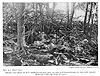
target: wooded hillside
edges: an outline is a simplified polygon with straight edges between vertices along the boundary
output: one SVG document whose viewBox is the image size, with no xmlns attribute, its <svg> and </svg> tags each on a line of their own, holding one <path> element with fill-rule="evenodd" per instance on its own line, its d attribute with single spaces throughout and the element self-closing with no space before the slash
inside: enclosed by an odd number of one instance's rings
<svg viewBox="0 0 100 76">
<path fill-rule="evenodd" d="M 3 3 L 3 62 L 4 66 L 98 66 L 98 3 L 96 2 L 77 2 L 67 3 L 69 2 L 64 3 L 66 6 L 65 11 L 61 9 L 57 9 L 58 4 L 60 7 L 60 4 L 56 2 L 51 3 L 53 5 L 50 5 L 50 3 L 45 3 L 46 2 L 42 3 Z M 77 15 L 82 13 L 84 11 L 84 15 L 77 16 Z M 81 12 L 75 12 L 77 11 L 83 11 Z"/>
</svg>

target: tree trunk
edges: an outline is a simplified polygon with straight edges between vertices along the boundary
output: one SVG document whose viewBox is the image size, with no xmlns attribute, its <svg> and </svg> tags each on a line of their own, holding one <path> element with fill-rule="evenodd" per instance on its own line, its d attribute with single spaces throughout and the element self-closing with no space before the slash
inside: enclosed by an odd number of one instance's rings
<svg viewBox="0 0 100 76">
<path fill-rule="evenodd" d="M 94 14 L 92 14 L 91 23 L 93 25 L 94 18 Z"/>
<path fill-rule="evenodd" d="M 44 31 L 44 21 L 43 14 L 43 10 L 42 5 L 43 7 L 42 3 L 39 3 L 40 14 L 41 22 L 41 28 L 42 26 L 41 30 Z"/>
<path fill-rule="evenodd" d="M 19 13 L 17 21 L 17 30 L 18 34 L 17 39 L 18 43 L 17 41 L 18 45 L 18 51 L 23 50 L 23 48 L 24 44 L 22 43 L 26 40 L 22 40 L 24 39 L 23 36 L 24 32 L 25 34 L 25 30 L 23 33 L 23 27 L 22 29 L 23 24 L 23 20 L 22 15 L 23 15 L 23 11 L 25 7 L 24 3 L 19 3 Z"/>
<path fill-rule="evenodd" d="M 46 14 L 48 20 L 49 18 L 49 3 L 46 3 Z"/>
<path fill-rule="evenodd" d="M 51 18 L 53 23 L 53 19 L 55 7 L 55 3 L 53 3 L 52 12 L 52 17 Z"/>
<path fill-rule="evenodd" d="M 69 3 L 67 1 L 67 24 L 69 24 Z"/>
<path fill-rule="evenodd" d="M 35 23 L 37 26 L 37 14 L 38 4 L 36 2 L 36 7 L 35 11 L 36 9 L 35 16 L 36 18 Z"/>
<path fill-rule="evenodd" d="M 54 14 L 54 12 L 56 4 L 54 3 L 53 2 L 52 13 L 52 18 L 51 19 L 54 24 L 54 18 L 53 20 Z M 55 30 L 56 38 L 56 44 L 57 42 L 57 29 L 55 29 L 56 31 Z M 58 28 L 57 25 L 53 25 L 57 28 Z"/>
<path fill-rule="evenodd" d="M 93 3 L 91 1 L 91 6 L 89 14 L 88 25 L 90 22 L 90 21 L 92 13 L 92 9 Z"/>
<path fill-rule="evenodd" d="M 70 26 L 72 24 L 72 20 L 74 15 L 74 3 L 72 3 L 72 10 L 71 17 L 69 23 Z"/>
<path fill-rule="evenodd" d="M 90 21 L 92 14 L 92 9 L 93 3 L 91 1 L 91 6 L 89 14 L 88 25 L 90 22 Z M 90 24 L 89 27 L 90 25 L 90 36 L 89 37 L 91 41 L 91 33 L 92 29 Z"/>
<path fill-rule="evenodd" d="M 85 29 L 87 17 L 88 9 L 88 3 L 87 1 L 86 8 L 86 9 L 84 21 L 84 32 L 85 34 Z"/>
</svg>

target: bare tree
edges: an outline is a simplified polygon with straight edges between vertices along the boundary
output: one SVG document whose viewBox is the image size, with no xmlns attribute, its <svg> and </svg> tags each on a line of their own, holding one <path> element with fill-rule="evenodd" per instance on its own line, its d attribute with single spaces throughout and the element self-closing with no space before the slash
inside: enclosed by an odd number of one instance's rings
<svg viewBox="0 0 100 76">
<path fill-rule="evenodd" d="M 54 3 L 53 2 L 52 13 L 52 17 L 51 18 L 53 22 L 53 20 L 54 12 L 56 4 Z"/>
<path fill-rule="evenodd" d="M 93 24 L 94 18 L 94 14 L 92 14 L 91 21 L 92 26 Z"/>
<path fill-rule="evenodd" d="M 85 33 L 85 28 L 87 17 L 88 9 L 88 5 L 89 3 L 87 1 L 86 8 L 86 9 L 84 21 L 84 31 Z"/>
<path fill-rule="evenodd" d="M 74 10 L 75 8 L 74 7 L 75 3 L 71 3 L 72 7 L 71 12 L 71 16 L 69 21 L 69 25 L 71 25 L 74 14 Z"/>
<path fill-rule="evenodd" d="M 67 25 L 69 22 L 69 3 L 67 1 Z"/>
<path fill-rule="evenodd" d="M 90 21 L 92 15 L 92 11 L 93 3 L 91 1 L 91 6 L 89 14 L 88 23 L 89 25 Z"/>
<path fill-rule="evenodd" d="M 25 49 L 23 49 L 24 43 L 23 33 L 25 36 L 25 29 L 23 23 L 23 11 L 25 7 L 25 5 L 26 4 L 22 3 L 17 4 L 19 5 L 19 13 L 17 21 L 17 30 L 18 34 L 17 39 L 18 43 L 17 41 L 18 45 L 18 51 L 23 50 Z"/>
<path fill-rule="evenodd" d="M 49 3 L 46 3 L 46 14 L 48 20 L 49 17 Z"/>
</svg>

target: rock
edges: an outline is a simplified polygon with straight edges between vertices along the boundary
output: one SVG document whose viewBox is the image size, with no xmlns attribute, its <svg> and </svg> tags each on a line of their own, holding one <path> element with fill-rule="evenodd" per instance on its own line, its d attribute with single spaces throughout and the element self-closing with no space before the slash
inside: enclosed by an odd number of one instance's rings
<svg viewBox="0 0 100 76">
<path fill-rule="evenodd" d="M 13 64 L 15 65 L 13 66 L 21 66 L 22 64 L 21 60 L 17 60 L 19 59 L 15 60 Z"/>
<path fill-rule="evenodd" d="M 88 59 L 81 58 L 80 57 L 79 62 L 84 63 L 88 64 L 87 63 L 91 61 Z"/>
<path fill-rule="evenodd" d="M 7 53 L 6 55 L 3 51 L 3 58 L 4 60 L 8 60 L 8 58 Z"/>
</svg>

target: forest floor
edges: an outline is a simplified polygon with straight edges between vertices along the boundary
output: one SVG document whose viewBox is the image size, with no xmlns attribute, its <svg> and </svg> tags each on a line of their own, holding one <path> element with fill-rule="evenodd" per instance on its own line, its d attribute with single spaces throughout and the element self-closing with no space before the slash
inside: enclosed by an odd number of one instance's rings
<svg viewBox="0 0 100 76">
<path fill-rule="evenodd" d="M 24 50 L 25 51 L 21 50 L 18 52 L 17 50 L 13 50 L 16 49 L 16 46 L 12 48 L 11 46 L 7 46 L 3 47 L 4 52 L 3 57 L 3 65 L 6 66 L 98 66 L 98 52 L 97 50 L 98 46 L 96 44 L 92 43 L 90 44 L 87 39 L 84 39 L 80 41 L 79 42 L 75 41 L 74 37 L 70 37 L 70 38 L 71 39 L 66 41 L 60 38 L 58 40 L 56 44 L 56 40 L 55 38 L 50 41 L 50 39 L 46 40 L 46 39 L 39 41 L 34 41 L 34 43 L 28 46 L 26 46 L 25 45 Z"/>
</svg>

